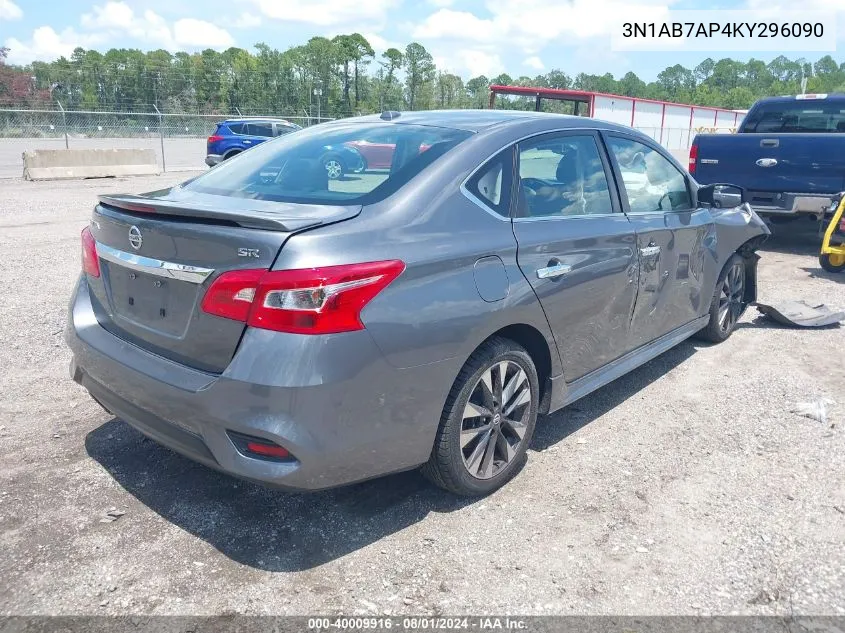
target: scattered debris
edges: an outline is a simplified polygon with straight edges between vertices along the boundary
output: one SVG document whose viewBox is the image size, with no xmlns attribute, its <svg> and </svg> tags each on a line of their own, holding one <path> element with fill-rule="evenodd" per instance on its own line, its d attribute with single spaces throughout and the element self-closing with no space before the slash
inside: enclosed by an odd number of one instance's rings
<svg viewBox="0 0 845 633">
<path fill-rule="evenodd" d="M 110 523 L 115 521 L 126 514 L 126 512 L 113 507 L 106 512 L 104 517 L 100 519 L 100 523 Z"/>
<path fill-rule="evenodd" d="M 822 302 L 810 302 L 803 300 L 787 301 L 772 305 L 757 303 L 756 306 L 759 312 L 773 320 L 783 325 L 795 327 L 818 327 L 833 326 L 845 320 L 845 310 L 832 310 Z"/>
<path fill-rule="evenodd" d="M 828 398 L 821 398 L 812 402 L 800 402 L 795 404 L 789 411 L 803 417 L 815 420 L 822 423 L 827 423 L 827 408 L 836 403 Z"/>
<path fill-rule="evenodd" d="M 586 439 L 580 438 L 576 441 L 576 444 L 578 444 L 582 445 L 587 443 Z"/>
<path fill-rule="evenodd" d="M 833 509 L 841 514 L 845 514 L 845 509 L 842 508 L 842 507 L 835 505 L 834 504 Z"/>
<path fill-rule="evenodd" d="M 640 546 L 636 548 L 636 552 L 639 553 L 647 553 L 649 552 L 648 548 Z"/>
<path fill-rule="evenodd" d="M 751 599 L 747 604 L 756 605 L 767 605 L 778 600 L 780 598 L 780 594 L 778 590 L 770 592 L 766 590 L 762 590 Z"/>
<path fill-rule="evenodd" d="M 369 610 L 375 612 L 379 609 L 378 608 L 376 604 L 365 599 L 360 599 L 361 604 Z"/>
</svg>

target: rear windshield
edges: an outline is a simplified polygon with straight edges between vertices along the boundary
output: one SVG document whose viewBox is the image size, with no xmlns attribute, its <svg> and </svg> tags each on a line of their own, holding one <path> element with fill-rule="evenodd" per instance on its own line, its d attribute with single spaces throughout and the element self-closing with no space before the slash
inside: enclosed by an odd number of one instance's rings
<svg viewBox="0 0 845 633">
<path fill-rule="evenodd" d="M 445 128 L 389 123 L 336 123 L 299 130 L 254 147 L 236 158 L 225 162 L 185 185 L 186 190 L 225 196 L 272 201 L 320 204 L 368 204 L 384 198 L 393 193 L 445 153 L 470 136 L 471 132 Z"/>
<path fill-rule="evenodd" d="M 845 132 L 845 104 L 841 100 L 837 103 L 815 100 L 761 104 L 751 110 L 743 123 L 742 131 L 752 133 L 828 133 Z"/>
</svg>

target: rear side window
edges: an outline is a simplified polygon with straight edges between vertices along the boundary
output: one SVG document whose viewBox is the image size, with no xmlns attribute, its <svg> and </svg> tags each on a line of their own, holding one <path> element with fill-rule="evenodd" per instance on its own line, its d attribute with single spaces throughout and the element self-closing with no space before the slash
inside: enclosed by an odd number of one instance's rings
<svg viewBox="0 0 845 633">
<path fill-rule="evenodd" d="M 649 146 L 627 138 L 608 137 L 609 149 L 616 159 L 621 173 L 631 212 L 640 213 L 691 209 L 691 201 L 685 176 L 663 155 Z"/>
<path fill-rule="evenodd" d="M 244 125 L 246 126 L 248 135 L 266 137 L 273 137 L 273 128 L 272 123 L 260 122 L 252 122 Z"/>
<path fill-rule="evenodd" d="M 509 217 L 510 195 L 510 185 L 512 178 L 512 149 L 510 148 L 491 160 L 476 173 L 467 183 L 467 190 L 485 206 L 499 215 Z"/>
<path fill-rule="evenodd" d="M 324 204 L 371 204 L 392 194 L 444 154 L 473 134 L 464 130 L 392 123 L 336 123 L 311 127 L 262 143 L 232 161 L 226 161 L 184 186 L 186 190 L 247 199 Z M 394 132 L 393 142 L 387 148 L 391 167 L 387 170 L 361 170 L 359 153 L 352 148 L 364 138 L 370 138 L 379 131 Z M 327 170 L 327 165 L 336 166 L 339 161 L 344 171 L 338 178 L 335 169 Z"/>
<path fill-rule="evenodd" d="M 749 133 L 845 133 L 845 102 L 834 103 L 821 100 L 763 103 L 754 108 L 747 116 L 743 123 L 742 131 Z"/>
<path fill-rule="evenodd" d="M 590 215 L 602 215 L 614 212 L 606 176 L 595 138 L 591 135 L 567 135 L 546 135 L 539 139 L 519 143 L 520 217 L 564 217 Z"/>
<path fill-rule="evenodd" d="M 231 133 L 236 134 L 242 134 L 243 123 L 229 123 L 225 125 L 227 126 Z"/>
</svg>

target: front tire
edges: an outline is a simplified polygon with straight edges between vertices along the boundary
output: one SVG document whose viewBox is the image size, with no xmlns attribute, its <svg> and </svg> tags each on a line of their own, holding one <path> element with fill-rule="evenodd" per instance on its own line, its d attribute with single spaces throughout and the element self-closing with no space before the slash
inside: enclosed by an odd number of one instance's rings
<svg viewBox="0 0 845 633">
<path fill-rule="evenodd" d="M 329 156 L 323 160 L 323 165 L 330 180 L 336 180 L 342 178 L 345 170 L 342 162 L 339 157 Z"/>
<path fill-rule="evenodd" d="M 840 273 L 845 272 L 845 255 L 821 254 L 819 257 L 820 266 L 826 271 L 832 273 Z"/>
<path fill-rule="evenodd" d="M 509 481 L 523 467 L 536 422 L 539 400 L 539 382 L 535 365 L 526 350 L 511 340 L 497 337 L 489 340 L 476 350 L 461 370 L 447 398 L 429 462 L 423 467 L 423 473 L 438 486 L 459 495 L 476 496 L 489 494 Z"/>
<path fill-rule="evenodd" d="M 715 343 L 720 343 L 728 339 L 735 329 L 738 321 L 745 307 L 744 301 L 745 289 L 745 260 L 737 254 L 732 254 L 719 276 L 710 309 L 710 318 L 707 326 L 698 333 L 699 338 Z"/>
</svg>

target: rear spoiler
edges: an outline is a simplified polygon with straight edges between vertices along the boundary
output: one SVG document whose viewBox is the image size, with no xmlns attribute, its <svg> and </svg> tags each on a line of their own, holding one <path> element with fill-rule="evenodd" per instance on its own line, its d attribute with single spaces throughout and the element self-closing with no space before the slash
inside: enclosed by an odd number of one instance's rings
<svg viewBox="0 0 845 633">
<path fill-rule="evenodd" d="M 100 204 L 116 209 L 131 212 L 226 222 L 245 228 L 292 232 L 352 217 L 358 214 L 360 207 L 334 207 L 335 213 L 327 214 L 326 208 L 315 205 L 297 205 L 297 217 L 285 217 L 284 208 L 269 210 L 249 209 L 250 200 L 246 199 L 242 201 L 243 209 L 228 209 L 201 205 L 194 203 L 188 205 L 176 201 L 132 195 L 98 195 Z M 287 206 L 281 203 L 280 207 Z"/>
</svg>

